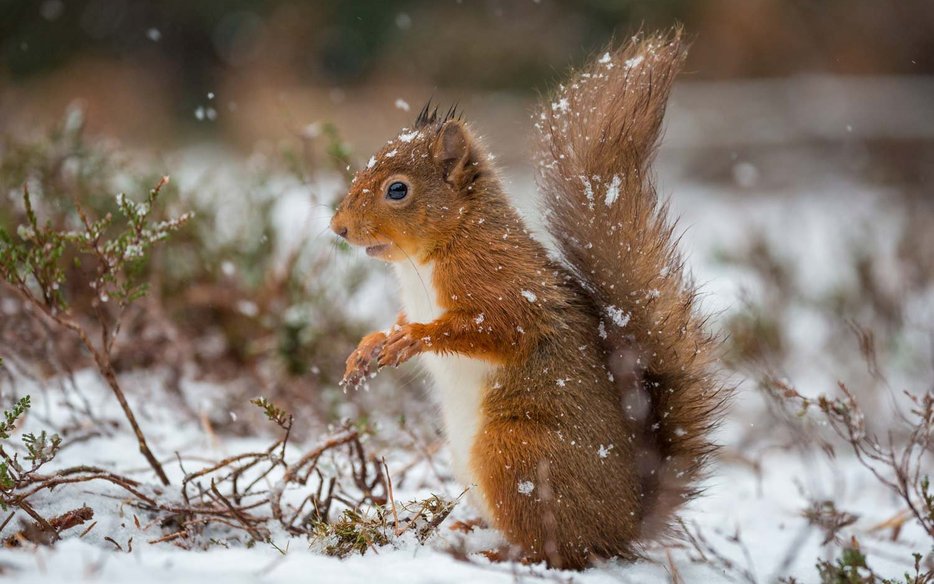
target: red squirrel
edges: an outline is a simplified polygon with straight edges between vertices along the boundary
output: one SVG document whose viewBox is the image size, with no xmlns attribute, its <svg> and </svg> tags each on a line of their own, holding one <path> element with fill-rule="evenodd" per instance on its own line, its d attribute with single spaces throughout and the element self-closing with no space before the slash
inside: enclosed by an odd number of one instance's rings
<svg viewBox="0 0 934 584">
<path fill-rule="evenodd" d="M 542 104 L 534 123 L 539 134 L 538 180 L 544 217 L 556 251 L 552 253 L 532 236 L 508 199 L 491 157 L 469 126 L 451 109 L 445 116 L 425 106 L 414 125 L 387 143 L 356 176 L 330 223 L 336 233 L 371 256 L 392 263 L 399 280 L 404 308 L 391 330 L 367 335 L 349 358 L 343 383 L 356 386 L 379 368 L 398 365 L 417 356 L 432 376 L 457 479 L 466 484 L 481 515 L 530 561 L 544 561 L 555 567 L 581 568 L 601 557 L 637 558 L 645 542 L 668 534 L 674 511 L 691 496 L 714 448 L 710 433 L 719 418 L 724 396 L 715 374 L 716 343 L 696 305 L 697 291 L 685 272 L 666 205 L 658 201 L 651 166 L 670 89 L 687 53 L 679 30 L 672 33 L 636 38 L 595 58 Z"/>
</svg>

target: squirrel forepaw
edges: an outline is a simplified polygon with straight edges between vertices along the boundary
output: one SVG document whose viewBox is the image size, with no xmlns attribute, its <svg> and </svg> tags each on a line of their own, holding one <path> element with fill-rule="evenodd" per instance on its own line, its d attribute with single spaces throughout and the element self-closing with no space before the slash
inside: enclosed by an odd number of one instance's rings
<svg viewBox="0 0 934 584">
<path fill-rule="evenodd" d="M 339 385 L 346 387 L 358 387 L 363 383 L 371 371 L 370 367 L 372 362 L 381 352 L 387 340 L 387 335 L 381 331 L 369 334 L 361 340 L 357 348 L 347 359 L 345 373 Z"/>
<path fill-rule="evenodd" d="M 430 342 L 427 336 L 420 334 L 415 324 L 404 324 L 396 328 L 388 337 L 378 357 L 377 362 L 379 367 L 390 366 L 397 366 L 418 354 L 425 351 Z"/>
</svg>

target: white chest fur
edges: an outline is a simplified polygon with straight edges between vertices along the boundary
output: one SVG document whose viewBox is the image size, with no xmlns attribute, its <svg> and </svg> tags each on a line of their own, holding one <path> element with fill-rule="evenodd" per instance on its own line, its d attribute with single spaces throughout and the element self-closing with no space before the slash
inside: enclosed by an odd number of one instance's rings
<svg viewBox="0 0 934 584">
<path fill-rule="evenodd" d="M 433 353 L 426 353 L 419 357 L 433 378 L 435 394 L 439 402 L 447 438 L 452 455 L 454 471 L 457 479 L 468 485 L 476 483 L 469 466 L 469 453 L 478 429 L 481 400 L 487 384 L 487 378 L 493 366 L 484 361 L 458 355 L 441 356 Z M 396 262 L 395 267 L 401 286 L 401 294 L 407 318 L 411 322 L 428 323 L 438 318 L 443 312 L 437 301 L 437 294 L 433 278 L 433 267 L 431 263 L 416 266 L 409 262 Z"/>
</svg>

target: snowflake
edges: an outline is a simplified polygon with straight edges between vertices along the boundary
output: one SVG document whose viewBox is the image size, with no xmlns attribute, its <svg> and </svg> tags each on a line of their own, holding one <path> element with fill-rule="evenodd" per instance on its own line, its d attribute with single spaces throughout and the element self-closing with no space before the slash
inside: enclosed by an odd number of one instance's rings
<svg viewBox="0 0 934 584">
<path fill-rule="evenodd" d="M 616 307 L 611 305 L 606 308 L 606 312 L 616 326 L 621 328 L 626 326 L 630 322 L 631 315 Z"/>
<path fill-rule="evenodd" d="M 580 178 L 584 186 L 584 193 L 588 201 L 588 206 L 592 211 L 594 207 L 594 194 L 592 185 L 589 179 L 585 176 L 581 176 Z"/>
<path fill-rule="evenodd" d="M 606 192 L 605 203 L 607 207 L 612 206 L 619 197 L 621 184 L 621 178 L 619 175 L 615 175 L 608 187 Z"/>
<path fill-rule="evenodd" d="M 640 55 L 629 59 L 625 62 L 625 66 L 630 69 L 638 65 L 644 60 L 644 56 Z"/>
</svg>

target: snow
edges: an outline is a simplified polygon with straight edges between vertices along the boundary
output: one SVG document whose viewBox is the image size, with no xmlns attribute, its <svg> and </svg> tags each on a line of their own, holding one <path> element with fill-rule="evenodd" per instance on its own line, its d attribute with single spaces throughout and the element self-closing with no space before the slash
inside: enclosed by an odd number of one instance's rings
<svg viewBox="0 0 934 584">
<path fill-rule="evenodd" d="M 217 116 L 217 111 L 212 107 L 198 106 L 195 110 L 194 114 L 196 119 L 199 121 L 207 120 L 212 121 L 216 120 Z"/>
<path fill-rule="evenodd" d="M 608 186 L 605 197 L 605 203 L 607 207 L 611 207 L 619 197 L 621 184 L 621 178 L 619 175 L 615 175 Z"/>
<path fill-rule="evenodd" d="M 625 62 L 625 66 L 630 69 L 639 65 L 644 59 L 644 55 L 638 55 L 629 59 Z"/>
<path fill-rule="evenodd" d="M 412 20 L 410 16 L 406 13 L 403 12 L 396 15 L 395 22 L 396 26 L 401 30 L 408 30 L 412 24 Z"/>
<path fill-rule="evenodd" d="M 623 328 L 628 324 L 632 316 L 621 309 L 612 305 L 606 308 L 606 312 L 614 324 L 618 327 Z"/>
<path fill-rule="evenodd" d="M 446 528 L 452 522 L 478 516 L 468 497 L 459 503 L 451 517 L 424 546 L 406 535 L 370 552 L 341 560 L 321 554 L 303 538 L 274 532 L 273 543 L 247 547 L 239 540 L 191 552 L 166 543 L 147 543 L 168 533 L 126 504 L 117 488 L 99 482 L 36 495 L 35 505 L 50 516 L 86 504 L 94 508 L 97 526 L 81 538 L 82 526 L 64 534 L 66 539 L 54 546 L 3 551 L 0 565 L 15 581 L 44 584 L 85 580 L 104 583 L 141 582 L 298 582 L 312 577 L 321 582 L 426 584 L 463 582 L 492 583 L 573 581 L 582 584 L 671 582 L 664 550 L 650 549 L 650 560 L 629 564 L 613 560 L 579 573 L 552 571 L 540 565 L 492 563 L 476 552 L 493 549 L 502 542 L 495 530 L 482 528 L 466 535 Z M 683 517 L 731 560 L 744 567 L 747 562 L 742 546 L 751 550 L 752 570 L 760 583 L 791 575 L 803 582 L 816 582 L 815 559 L 825 556 L 821 534 L 800 515 L 810 499 L 833 498 L 841 508 L 859 513 L 855 528 L 875 570 L 885 576 L 898 576 L 911 561 L 911 551 L 928 551 L 927 537 L 909 522 L 894 542 L 885 533 L 869 536 L 869 528 L 897 514 L 903 507 L 843 449 L 832 460 L 818 451 L 799 452 L 749 443 L 765 414 L 747 383 L 719 436 L 729 450 L 743 456 L 721 459 L 704 484 L 705 495 L 688 506 Z M 751 186 L 748 168 L 740 168 L 735 189 L 669 180 L 659 192 L 672 194 L 673 211 L 687 228 L 682 244 L 697 280 L 702 283 L 704 309 L 725 318 L 747 298 L 760 296 L 763 284 L 751 273 L 716 259 L 723 250 L 740 249 L 753 232 L 774 243 L 790 259 L 804 294 L 818 298 L 859 280 L 844 268 L 854 236 L 891 255 L 904 219 L 887 211 L 892 194 L 884 188 L 833 178 L 792 192 L 760 189 L 753 198 L 742 190 Z M 179 423 L 177 398 L 169 394 L 160 371 L 141 371 L 123 376 L 144 430 L 175 486 L 183 476 L 173 454 L 177 452 L 189 472 L 225 456 L 265 448 L 271 442 L 267 428 L 245 437 L 217 435 L 198 422 Z M 93 403 L 104 419 L 122 420 L 118 407 L 101 379 L 91 371 L 77 371 L 73 389 L 61 380 L 48 379 L 42 387 L 20 379 L 16 390 L 33 395 L 33 411 L 21 433 L 69 423 L 69 404 Z M 835 386 L 840 370 L 821 349 L 827 337 L 827 316 L 803 309 L 789 317 L 792 370 L 784 372 L 806 390 L 827 391 Z M 82 463 L 115 469 L 142 482 L 147 489 L 158 488 L 158 482 L 141 460 L 132 434 L 123 423 L 108 433 L 70 444 L 54 464 Z M 302 187 L 281 191 L 274 214 L 287 235 L 285 249 L 303 233 L 326 228 L 328 218 L 316 212 Z M 454 497 L 463 489 L 451 476 L 451 453 L 445 447 L 435 456 L 436 469 L 419 462 L 412 472 L 426 478 L 396 491 L 396 499 L 403 502 L 435 492 Z M 691 551 L 672 547 L 670 554 L 684 582 L 728 583 L 732 576 L 691 561 Z M 377 281 L 346 301 L 376 323 L 387 317 L 386 281 Z M 210 412 L 228 387 L 185 378 L 182 392 L 197 412 Z M 913 300 L 904 310 L 919 322 L 931 322 L 934 294 Z M 410 454 L 390 446 L 384 452 L 391 474 L 413 462 Z M 217 226 L 225 233 L 238 231 L 236 202 L 231 202 Z M 630 315 L 610 305 L 607 322 L 622 328 L 628 324 Z M 293 458 L 317 442 L 317 435 L 293 444 L 286 456 Z M 519 493 L 533 497 L 535 483 L 523 480 L 515 485 Z M 606 460 L 613 451 L 613 444 L 601 444 L 592 454 Z M 394 425 L 382 419 L 386 442 L 399 437 Z M 528 199 L 534 187 L 517 179 L 512 186 Z M 132 552 L 119 551 L 103 537 L 110 536 L 125 548 L 132 537 Z M 528 303 L 539 301 L 534 291 L 520 291 Z M 466 561 L 448 552 L 451 548 L 467 550 Z M 225 408 L 220 414 L 230 419 L 243 416 Z M 405 143 L 417 137 L 417 131 L 398 136 Z M 601 322 L 597 334 L 605 338 L 607 325 Z"/>
<path fill-rule="evenodd" d="M 594 206 L 594 196 L 593 187 L 591 183 L 589 177 L 580 177 L 583 184 L 585 196 L 587 198 L 589 207 L 592 210 Z"/>
</svg>

